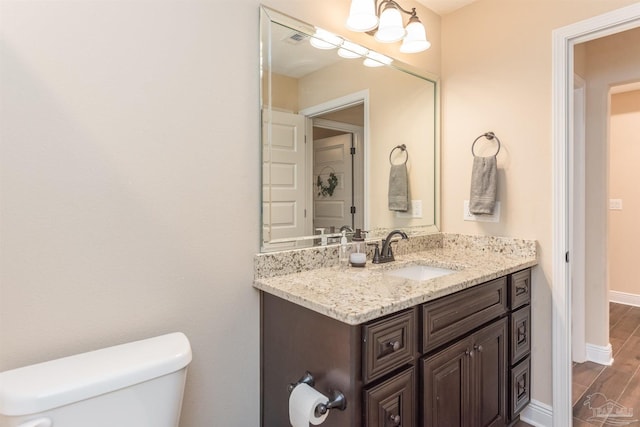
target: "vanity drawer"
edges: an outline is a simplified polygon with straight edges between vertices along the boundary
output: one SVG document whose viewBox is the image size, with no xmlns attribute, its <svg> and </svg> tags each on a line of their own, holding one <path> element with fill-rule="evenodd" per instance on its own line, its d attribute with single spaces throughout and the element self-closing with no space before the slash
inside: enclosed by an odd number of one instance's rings
<svg viewBox="0 0 640 427">
<path fill-rule="evenodd" d="M 365 418 L 364 425 L 371 427 L 386 427 L 393 426 L 412 427 L 416 426 L 416 409 L 414 404 L 416 395 L 415 367 L 411 367 L 405 371 L 378 385 L 369 389 L 365 390 Z"/>
<path fill-rule="evenodd" d="M 531 298 L 530 292 L 531 290 L 531 269 L 527 269 L 512 274 L 509 279 L 510 285 L 510 308 L 513 310 L 521 306 L 529 303 Z"/>
<path fill-rule="evenodd" d="M 416 321 L 415 308 L 365 325 L 363 329 L 363 380 L 367 383 L 403 365 L 413 361 L 415 353 L 417 336 L 416 331 Z"/>
<path fill-rule="evenodd" d="M 510 364 L 513 365 L 530 353 L 531 346 L 531 321 L 530 306 L 526 306 L 510 314 Z"/>
<path fill-rule="evenodd" d="M 507 284 L 506 277 L 503 277 L 424 304 L 422 308 L 422 353 L 426 353 L 467 333 L 477 327 L 493 319 L 501 316 L 507 312 Z"/>
<path fill-rule="evenodd" d="M 530 358 L 528 357 L 511 370 L 510 381 L 510 399 L 510 419 L 513 420 L 530 401 L 530 387 L 531 383 L 530 372 Z"/>
</svg>

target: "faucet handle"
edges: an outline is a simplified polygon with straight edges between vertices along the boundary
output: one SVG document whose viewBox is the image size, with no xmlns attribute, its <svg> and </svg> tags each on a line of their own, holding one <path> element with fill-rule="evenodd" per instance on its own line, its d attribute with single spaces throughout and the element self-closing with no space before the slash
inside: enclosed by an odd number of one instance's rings
<svg viewBox="0 0 640 427">
<path fill-rule="evenodd" d="M 366 243 L 368 244 L 366 245 L 375 246 L 374 250 L 374 254 L 372 259 L 372 263 L 376 264 L 380 263 L 380 253 L 379 246 L 378 242 L 374 242 L 370 243 Z"/>
</svg>

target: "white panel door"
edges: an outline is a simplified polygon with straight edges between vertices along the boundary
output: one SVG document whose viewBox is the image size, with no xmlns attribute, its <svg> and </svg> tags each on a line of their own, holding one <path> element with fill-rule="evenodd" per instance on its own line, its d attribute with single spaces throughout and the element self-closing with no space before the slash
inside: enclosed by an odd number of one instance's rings
<svg viewBox="0 0 640 427">
<path fill-rule="evenodd" d="M 352 203 L 352 162 L 351 158 L 352 134 L 349 133 L 313 141 L 313 152 L 314 172 L 313 176 L 314 196 L 314 218 L 313 223 L 315 228 L 328 228 L 332 226 L 338 231 L 342 225 L 352 225 L 351 209 Z M 331 172 L 337 176 L 338 182 L 332 195 L 319 195 L 319 189 L 316 185 L 318 176 L 326 186 Z"/>
<path fill-rule="evenodd" d="M 305 128 L 306 121 L 304 116 L 285 112 L 271 111 L 271 131 L 269 135 L 267 126 L 263 126 L 264 133 L 263 140 L 267 142 L 263 148 L 263 238 L 266 242 L 293 237 L 299 237 L 305 235 Z M 286 247 L 295 245 L 293 243 L 281 243 L 273 246 Z"/>
</svg>

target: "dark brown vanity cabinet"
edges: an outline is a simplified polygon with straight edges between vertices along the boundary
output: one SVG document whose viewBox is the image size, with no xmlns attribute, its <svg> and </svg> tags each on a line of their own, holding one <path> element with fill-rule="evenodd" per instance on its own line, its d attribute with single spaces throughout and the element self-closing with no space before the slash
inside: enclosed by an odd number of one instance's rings
<svg viewBox="0 0 640 427">
<path fill-rule="evenodd" d="M 315 376 L 315 389 L 327 395 L 336 388 L 347 397 L 347 407 L 345 411 L 332 410 L 323 425 L 329 427 L 448 427 L 480 427 L 509 425 L 529 401 L 530 385 L 530 270 L 527 269 L 360 325 L 348 325 L 269 294 L 262 292 L 262 367 L 262 427 L 288 426 L 288 384 L 296 382 L 307 370 Z"/>
<path fill-rule="evenodd" d="M 507 384 L 506 344 L 507 332 L 507 319 L 503 318 L 483 328 L 472 335 L 460 340 L 455 343 L 432 355 L 421 359 L 423 392 L 422 408 L 423 416 L 423 426 L 428 427 L 459 426 L 505 426 L 507 414 L 506 404 Z"/>
</svg>

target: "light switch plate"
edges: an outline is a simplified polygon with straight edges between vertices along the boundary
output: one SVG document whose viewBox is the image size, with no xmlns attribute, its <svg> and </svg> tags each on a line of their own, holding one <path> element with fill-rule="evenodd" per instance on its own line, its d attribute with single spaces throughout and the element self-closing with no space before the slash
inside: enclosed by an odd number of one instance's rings
<svg viewBox="0 0 640 427">
<path fill-rule="evenodd" d="M 469 210 L 469 200 L 465 200 L 463 207 L 463 219 L 466 221 L 489 222 L 495 223 L 499 222 L 500 214 L 500 201 L 496 202 L 494 207 L 493 214 L 489 215 L 478 215 L 472 214 Z"/>
<path fill-rule="evenodd" d="M 622 199 L 609 199 L 609 209 L 612 210 L 622 210 Z"/>
<path fill-rule="evenodd" d="M 411 200 L 411 204 L 410 211 L 406 212 L 396 212 L 396 218 L 422 218 L 423 215 L 422 210 L 422 200 Z"/>
</svg>

